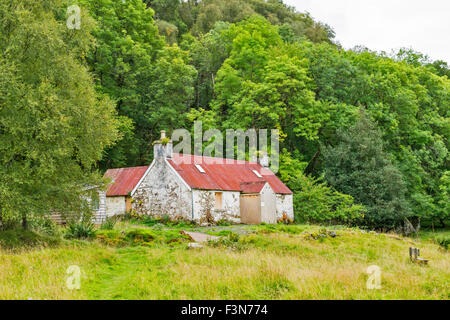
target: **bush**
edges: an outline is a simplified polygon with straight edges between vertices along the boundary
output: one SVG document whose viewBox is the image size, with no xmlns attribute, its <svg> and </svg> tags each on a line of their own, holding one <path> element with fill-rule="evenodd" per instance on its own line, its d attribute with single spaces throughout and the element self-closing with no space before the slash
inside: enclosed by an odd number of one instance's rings
<svg viewBox="0 0 450 320">
<path fill-rule="evenodd" d="M 193 226 L 193 222 L 181 220 L 177 221 L 171 221 L 169 216 L 168 215 L 164 215 L 161 217 L 142 216 L 135 220 L 135 222 L 141 224 L 161 230 L 162 227 L 179 228 L 188 228 Z"/>
<path fill-rule="evenodd" d="M 441 246 L 447 250 L 450 243 L 450 236 L 446 235 L 439 235 L 435 237 L 434 236 L 434 241 Z"/>
<path fill-rule="evenodd" d="M 101 230 L 113 230 L 117 222 L 118 218 L 114 217 L 109 217 L 104 221 L 100 227 Z"/>
<path fill-rule="evenodd" d="M 30 248 L 39 246 L 42 247 L 56 246 L 61 242 L 61 238 L 52 236 L 39 234 L 33 231 L 29 230 L 24 230 L 20 228 L 16 228 L 18 229 L 8 230 L 0 232 L 0 247 L 6 249 L 12 250 L 24 248 Z"/>
<path fill-rule="evenodd" d="M 262 225 L 262 224 L 258 226 L 258 233 L 267 233 L 265 234 L 272 233 L 280 233 L 295 234 L 299 234 L 303 233 L 306 228 L 305 226 L 289 225 L 280 224 L 276 225 Z"/>
<path fill-rule="evenodd" d="M 126 244 L 126 240 L 125 235 L 124 233 L 117 230 L 98 230 L 96 234 L 96 239 L 103 243 L 107 245 L 114 246 L 122 246 Z"/>
<path fill-rule="evenodd" d="M 362 218 L 365 211 L 363 206 L 355 204 L 352 197 L 338 192 L 319 179 L 307 176 L 303 172 L 307 165 L 294 158 L 285 150 L 280 156 L 280 174 L 281 178 L 294 193 L 293 198 L 295 217 L 296 222 L 327 223 L 333 224 L 340 223 L 352 224 Z"/>
<path fill-rule="evenodd" d="M 11 217 L 3 216 L 2 218 L 2 222 L 0 226 L 0 232 L 1 230 L 5 231 L 8 230 L 12 230 L 19 229 L 21 226 L 21 222 L 20 220 L 15 218 L 16 217 Z"/>
<path fill-rule="evenodd" d="M 59 236 L 60 234 L 58 227 L 55 222 L 48 218 L 42 218 L 38 217 L 40 218 L 33 218 L 29 220 L 29 225 L 30 229 L 42 234 L 44 234 L 52 236 Z"/>
<path fill-rule="evenodd" d="M 229 232 L 227 236 L 224 236 L 216 240 L 212 240 L 208 241 L 208 244 L 213 247 L 225 247 L 233 250 L 237 250 L 239 251 L 244 249 L 245 245 L 239 241 L 241 239 L 240 238 L 239 234 L 233 232 Z"/>
<path fill-rule="evenodd" d="M 87 239 L 92 238 L 96 235 L 95 227 L 93 223 L 89 221 L 81 221 L 77 222 L 71 222 L 68 226 L 65 233 L 65 238 L 70 239 Z"/>
<path fill-rule="evenodd" d="M 402 173 L 394 166 L 389 153 L 384 150 L 383 135 L 376 124 L 370 118 L 366 111 L 361 110 L 359 119 L 351 129 L 338 129 L 337 134 L 337 145 L 322 148 L 323 162 L 323 173 L 328 184 L 340 192 L 351 196 L 359 203 L 363 204 L 366 209 L 364 219 L 360 219 L 359 224 L 364 227 L 389 230 L 396 229 L 403 226 L 405 219 L 411 216 L 410 204 L 407 199 L 407 188 Z"/>
<path fill-rule="evenodd" d="M 229 221 L 225 220 L 221 220 L 217 222 L 217 225 L 220 226 L 230 226 L 232 225 Z"/>
<path fill-rule="evenodd" d="M 189 237 L 181 234 L 175 230 L 163 230 L 159 232 L 155 232 L 154 230 L 146 229 L 135 229 L 124 232 L 126 231 L 110 230 L 99 230 L 96 235 L 96 239 L 105 244 L 114 246 L 133 245 L 138 245 L 147 246 L 157 244 L 169 244 L 189 241 Z"/>
<path fill-rule="evenodd" d="M 132 242 L 135 243 L 142 243 L 149 242 L 153 241 L 156 237 L 155 233 L 151 230 L 147 229 L 133 229 L 135 230 L 131 230 L 126 233 L 126 238 Z"/>
</svg>

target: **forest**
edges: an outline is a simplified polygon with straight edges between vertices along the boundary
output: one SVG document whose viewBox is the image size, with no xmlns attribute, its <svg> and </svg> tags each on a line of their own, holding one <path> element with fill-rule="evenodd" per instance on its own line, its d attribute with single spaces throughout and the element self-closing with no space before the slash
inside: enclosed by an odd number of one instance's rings
<svg viewBox="0 0 450 320">
<path fill-rule="evenodd" d="M 10 1 L 2 0 L 0 6 L 0 223 L 5 229 L 9 220 L 20 219 L 25 228 L 28 217 L 48 215 L 52 210 L 81 211 L 87 206 L 83 199 L 87 185 L 102 185 L 102 173 L 109 168 L 149 165 L 153 158 L 152 142 L 158 138 L 161 130 L 172 131 L 179 128 L 193 128 L 194 121 L 203 121 L 203 129 L 279 129 L 281 133 L 279 177 L 294 191 L 295 221 L 328 224 L 342 224 L 380 230 L 395 230 L 406 233 L 417 230 L 420 225 L 443 227 L 449 222 L 450 202 L 449 138 L 450 134 L 450 71 L 446 61 L 435 61 L 409 47 L 395 52 L 376 52 L 361 46 L 346 51 L 337 41 L 332 27 L 277 0 L 21 0 Z M 66 9 L 73 5 L 81 7 L 80 28 L 68 28 L 70 12 Z"/>
</svg>

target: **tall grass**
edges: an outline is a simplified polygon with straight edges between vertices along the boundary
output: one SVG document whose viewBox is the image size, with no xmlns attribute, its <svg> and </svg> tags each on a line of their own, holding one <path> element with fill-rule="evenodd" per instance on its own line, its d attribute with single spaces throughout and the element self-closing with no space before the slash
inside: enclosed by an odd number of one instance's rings
<svg viewBox="0 0 450 320">
<path fill-rule="evenodd" d="M 302 232 L 318 229 L 305 226 L 298 226 L 303 231 L 296 233 L 293 229 L 275 230 L 265 227 L 266 231 L 231 239 L 232 243 L 239 243 L 239 247 L 224 242 L 220 245 L 206 246 L 202 249 L 189 250 L 186 243 L 181 243 L 174 247 L 168 244 L 149 247 L 138 246 L 117 248 L 94 242 L 73 241 L 65 243 L 60 247 L 26 251 L 16 254 L 0 253 L 0 299 L 226 299 L 449 299 L 450 263 L 448 252 L 431 242 L 417 242 L 413 244 L 410 239 L 393 238 L 388 235 L 364 233 L 350 230 L 338 230 L 338 237 L 319 240 L 308 240 Z M 66 288 L 66 270 L 71 265 L 77 265 L 82 269 L 81 289 L 72 291 Z M 367 278 L 366 269 L 371 265 L 378 265 L 382 271 L 382 290 L 369 290 L 366 286 Z M 430 266 L 420 266 L 409 262 L 408 248 L 413 245 L 420 247 L 422 256 L 430 260 Z"/>
</svg>

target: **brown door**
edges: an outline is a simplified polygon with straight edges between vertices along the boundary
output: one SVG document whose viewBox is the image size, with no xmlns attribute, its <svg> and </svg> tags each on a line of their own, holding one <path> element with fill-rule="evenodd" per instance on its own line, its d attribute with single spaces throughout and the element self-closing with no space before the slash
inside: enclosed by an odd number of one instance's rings
<svg viewBox="0 0 450 320">
<path fill-rule="evenodd" d="M 261 200 L 260 195 L 241 195 L 240 200 L 241 222 L 245 224 L 260 224 L 262 220 L 261 219 Z"/>
</svg>

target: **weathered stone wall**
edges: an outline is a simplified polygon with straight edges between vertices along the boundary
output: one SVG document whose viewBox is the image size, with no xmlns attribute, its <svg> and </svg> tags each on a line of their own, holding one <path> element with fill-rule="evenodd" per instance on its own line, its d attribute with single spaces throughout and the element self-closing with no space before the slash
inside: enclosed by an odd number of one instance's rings
<svg viewBox="0 0 450 320">
<path fill-rule="evenodd" d="M 173 220 L 192 220 L 192 198 L 191 191 L 175 173 L 166 161 L 162 158 L 158 158 L 148 174 L 146 175 L 133 196 L 133 209 L 137 215 L 149 215 L 153 217 L 162 217 L 167 214 Z"/>
<path fill-rule="evenodd" d="M 294 218 L 293 203 L 293 195 L 289 195 L 277 194 L 276 197 L 277 216 L 277 220 L 283 219 L 283 213 L 284 215 L 285 213 L 288 218 L 293 220 Z"/>
<path fill-rule="evenodd" d="M 126 213 L 126 201 L 124 196 L 120 196 L 116 197 L 106 197 L 106 213 L 108 217 L 111 217 L 117 215 L 122 215 Z"/>
<path fill-rule="evenodd" d="M 261 191 L 261 221 L 265 223 L 272 224 L 276 224 L 278 219 L 277 220 L 276 199 L 276 195 L 268 183 L 267 183 Z"/>
<path fill-rule="evenodd" d="M 215 191 L 197 190 L 193 190 L 194 208 L 194 219 L 196 223 L 203 224 L 215 223 L 223 220 L 233 223 L 240 223 L 240 192 L 222 192 L 222 209 L 215 210 Z"/>
</svg>

